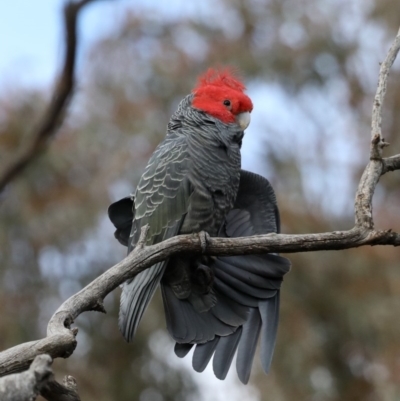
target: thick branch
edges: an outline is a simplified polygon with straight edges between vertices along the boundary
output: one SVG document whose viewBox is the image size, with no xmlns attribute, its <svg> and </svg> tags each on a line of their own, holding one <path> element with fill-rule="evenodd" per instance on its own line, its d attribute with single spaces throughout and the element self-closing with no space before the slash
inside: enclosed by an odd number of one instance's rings
<svg viewBox="0 0 400 401">
<path fill-rule="evenodd" d="M 104 311 L 103 303 L 104 297 L 125 281 L 158 262 L 180 252 L 202 252 L 202 244 L 198 235 L 184 235 L 174 237 L 155 245 L 136 249 L 124 259 L 94 280 L 86 287 L 63 303 L 50 320 L 48 327 L 48 338 L 19 345 L 0 353 L 0 376 L 25 369 L 36 355 L 47 353 L 54 357 L 67 357 L 74 351 L 76 344 L 75 335 L 77 331 L 70 328 L 75 318 L 83 312 L 93 310 Z M 367 230 L 361 227 L 356 227 L 348 231 L 340 231 L 317 234 L 294 235 L 274 234 L 237 238 L 210 238 L 207 242 L 206 254 L 219 255 L 230 255 L 253 254 L 267 252 L 279 252 L 288 253 L 327 250 L 337 250 L 358 247 L 364 245 L 389 245 L 400 246 L 400 234 L 387 231 L 379 231 Z"/>
<path fill-rule="evenodd" d="M 65 112 L 72 94 L 74 86 L 74 76 L 76 56 L 77 38 L 77 20 L 80 10 L 87 4 L 96 0 L 82 0 L 77 2 L 69 1 L 64 8 L 64 20 L 66 41 L 63 67 L 60 75 L 52 98 L 38 126 L 34 129 L 26 143 L 21 147 L 10 163 L 2 168 L 0 172 L 0 192 L 4 189 L 6 185 L 25 169 L 46 147 L 50 138 L 54 135 L 57 129 L 62 123 L 65 116 Z"/>
<path fill-rule="evenodd" d="M 5 401 L 19 401 L 34 400 L 40 394 L 49 401 L 81 401 L 77 391 L 76 380 L 71 376 L 66 376 L 62 384 L 58 383 L 55 379 L 51 369 L 52 359 L 49 355 L 43 354 L 36 357 L 27 371 L 20 373 L 15 373 L 0 379 L 0 400 Z"/>
<path fill-rule="evenodd" d="M 10 375 L 4 378 L 0 379 L 0 399 L 3 401 L 21 401 L 34 400 L 52 373 L 50 366 L 53 360 L 47 355 L 40 355 L 35 358 L 28 370 L 22 373 Z"/>
</svg>

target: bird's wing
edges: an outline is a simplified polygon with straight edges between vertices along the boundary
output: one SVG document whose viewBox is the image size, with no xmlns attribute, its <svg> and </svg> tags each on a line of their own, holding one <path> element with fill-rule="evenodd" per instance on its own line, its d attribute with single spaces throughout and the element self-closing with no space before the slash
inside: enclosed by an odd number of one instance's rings
<svg viewBox="0 0 400 401">
<path fill-rule="evenodd" d="M 235 329 L 232 333 L 225 336 L 218 334 L 210 341 L 196 346 L 193 356 L 193 366 L 195 370 L 203 370 L 213 355 L 213 368 L 217 378 L 224 379 L 230 367 L 234 354 L 238 348 L 237 367 L 238 376 L 243 383 L 248 382 L 258 339 L 261 332 L 261 359 L 264 370 L 268 373 L 275 344 L 279 314 L 279 291 L 283 276 L 290 270 L 290 262 L 286 258 L 272 254 L 215 257 L 212 267 L 215 275 L 214 289 L 218 302 L 207 314 L 212 314 L 220 320 L 232 325 Z M 279 232 L 279 214 L 273 189 L 266 179 L 258 175 L 242 170 L 239 189 L 234 208 L 228 215 L 219 236 L 237 237 Z M 176 344 L 175 353 L 182 358 L 191 348 L 183 344 Z"/>
<path fill-rule="evenodd" d="M 134 195 L 126 197 L 110 205 L 108 209 L 108 214 L 109 218 L 114 225 L 116 229 L 114 233 L 115 238 L 124 246 L 128 246 L 132 225 L 134 214 Z"/>
<path fill-rule="evenodd" d="M 215 375 L 221 380 L 225 378 L 238 348 L 237 369 L 240 380 L 244 383 L 248 382 L 258 339 L 261 333 L 261 361 L 264 370 L 268 373 L 275 344 L 279 315 L 279 291 L 283 276 L 290 270 L 290 261 L 278 255 L 270 254 L 216 257 L 212 266 L 215 274 L 214 289 L 218 302 L 210 311 L 199 314 L 187 300 L 178 300 L 167 286 L 163 287 L 164 306 L 166 310 L 168 329 L 176 341 L 175 352 L 177 356 L 183 358 L 190 350 L 197 343 L 193 356 L 193 366 L 195 370 L 202 371 L 213 356 L 213 367 Z M 228 215 L 219 236 L 230 237 L 239 237 L 280 231 L 279 214 L 273 189 L 266 179 L 258 175 L 242 170 L 239 190 L 234 208 Z M 109 217 L 116 227 L 115 237 L 124 245 L 128 242 L 127 227 L 131 225 L 133 215 L 132 208 L 133 198 L 125 198 L 109 207 Z"/>
<path fill-rule="evenodd" d="M 141 226 L 150 225 L 146 241 L 147 245 L 158 243 L 177 234 L 181 226 L 188 208 L 191 189 L 187 176 L 190 161 L 188 156 L 186 143 L 184 137 L 174 137 L 170 135 L 158 147 L 151 157 L 143 175 L 140 180 L 135 195 L 135 208 L 130 237 L 128 241 L 128 253 L 134 248 L 140 236 Z M 121 298 L 119 325 L 124 336 L 128 341 L 132 340 L 141 318 L 161 279 L 168 260 L 156 264 L 140 273 L 134 279 L 124 283 Z M 116 213 L 112 213 L 115 222 L 117 216 L 121 216 L 122 224 L 116 229 L 120 240 L 126 241 L 126 223 L 128 200 L 116 207 Z"/>
</svg>

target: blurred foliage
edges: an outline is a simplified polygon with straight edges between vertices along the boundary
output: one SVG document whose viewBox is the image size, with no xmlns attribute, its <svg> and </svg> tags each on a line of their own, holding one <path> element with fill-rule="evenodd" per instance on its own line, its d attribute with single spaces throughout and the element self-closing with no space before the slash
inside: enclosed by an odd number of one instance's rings
<svg viewBox="0 0 400 401">
<path fill-rule="evenodd" d="M 400 3 L 392 0 L 229 0 L 186 2 L 176 0 L 168 3 L 142 4 L 115 21 L 115 30 L 95 44 L 80 69 L 79 90 L 74 99 L 69 117 L 46 153 L 0 195 L 0 309 L 0 350 L 45 335 L 46 323 L 60 303 L 125 255 L 114 239 L 106 215 L 108 204 L 132 191 L 150 154 L 163 136 L 169 118 L 180 99 L 190 91 L 198 73 L 211 66 L 229 64 L 238 67 L 244 75 L 255 104 L 258 123 L 251 125 L 245 139 L 256 143 L 257 152 L 243 156 L 256 160 L 256 170 L 269 178 L 277 191 L 284 233 L 301 233 L 350 228 L 353 224 L 352 207 L 356 185 L 367 160 L 370 116 L 379 65 L 399 25 Z M 256 361 L 251 383 L 255 389 L 254 399 L 269 401 L 291 400 L 334 401 L 338 400 L 400 400 L 400 321 L 397 315 L 400 305 L 399 250 L 381 247 L 291 255 L 293 266 L 282 291 L 281 321 L 271 375 L 265 377 Z M 106 298 L 107 315 L 85 314 L 76 321 L 79 330 L 77 351 L 68 361 L 56 360 L 57 373 L 76 376 L 83 400 L 199 400 L 201 391 L 189 370 L 173 363 L 172 342 L 167 340 L 161 302 L 157 296 L 147 312 L 134 343 L 127 345 L 117 330 L 118 290 Z M 27 136 L 44 107 L 46 93 L 18 88 L 0 98 L 0 163 L 12 156 Z M 374 212 L 378 228 L 400 228 L 398 172 L 382 177 L 375 199 Z M 400 79 L 398 62 L 391 74 L 384 115 L 384 135 L 395 154 L 400 150 Z"/>
</svg>

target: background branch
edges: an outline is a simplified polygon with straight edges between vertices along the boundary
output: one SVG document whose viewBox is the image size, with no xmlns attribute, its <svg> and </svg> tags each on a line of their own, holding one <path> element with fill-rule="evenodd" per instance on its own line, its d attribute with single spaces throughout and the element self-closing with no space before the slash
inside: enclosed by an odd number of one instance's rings
<svg viewBox="0 0 400 401">
<path fill-rule="evenodd" d="M 50 138 L 53 137 L 58 128 L 63 122 L 65 117 L 65 113 L 74 89 L 77 40 L 77 21 L 79 13 L 84 6 L 97 0 L 83 0 L 76 2 L 70 1 L 64 6 L 65 45 L 65 49 L 63 67 L 50 102 L 38 125 L 29 136 L 26 144 L 23 144 L 13 159 L 7 165 L 3 166 L 0 172 L 0 192 L 38 156 L 46 147 Z"/>
</svg>

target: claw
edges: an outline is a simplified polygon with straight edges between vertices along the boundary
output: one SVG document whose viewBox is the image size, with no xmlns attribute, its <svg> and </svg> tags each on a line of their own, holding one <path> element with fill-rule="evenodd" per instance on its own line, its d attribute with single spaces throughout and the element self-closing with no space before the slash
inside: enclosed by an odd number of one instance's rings
<svg viewBox="0 0 400 401">
<path fill-rule="evenodd" d="M 210 237 L 208 233 L 204 231 L 202 231 L 198 233 L 200 241 L 202 253 L 205 253 L 206 251 L 208 241 Z"/>
</svg>

